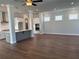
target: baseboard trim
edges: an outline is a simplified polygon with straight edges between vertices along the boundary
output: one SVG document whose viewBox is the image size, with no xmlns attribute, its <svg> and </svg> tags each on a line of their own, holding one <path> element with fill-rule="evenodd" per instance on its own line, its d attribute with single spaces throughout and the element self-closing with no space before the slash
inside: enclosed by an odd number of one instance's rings
<svg viewBox="0 0 79 59">
<path fill-rule="evenodd" d="M 79 34 L 71 34 L 59 33 L 44 33 L 42 34 L 46 34 L 57 35 L 68 35 L 73 36 L 71 35 L 75 36 L 79 36 Z"/>
</svg>

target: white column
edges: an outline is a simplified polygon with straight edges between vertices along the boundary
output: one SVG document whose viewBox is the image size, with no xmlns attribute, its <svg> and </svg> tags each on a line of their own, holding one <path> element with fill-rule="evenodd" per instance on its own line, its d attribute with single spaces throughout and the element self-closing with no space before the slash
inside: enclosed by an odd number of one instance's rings
<svg viewBox="0 0 79 59">
<path fill-rule="evenodd" d="M 25 15 L 24 16 L 23 25 L 23 29 L 26 30 L 26 20 L 24 20 L 28 17 Z"/>
<path fill-rule="evenodd" d="M 34 37 L 33 29 L 34 31 L 33 26 L 33 11 L 30 10 L 29 12 L 29 16 L 28 23 L 29 30 L 32 30 L 32 37 Z"/>
<path fill-rule="evenodd" d="M 1 21 L 0 23 L 0 32 L 1 30 Z"/>
<path fill-rule="evenodd" d="M 0 32 L 1 30 L 1 18 L 0 20 Z"/>
<path fill-rule="evenodd" d="M 39 14 L 40 22 L 40 33 L 43 34 L 44 34 L 44 14 L 42 13 Z"/>
<path fill-rule="evenodd" d="M 15 31 L 14 18 L 14 7 L 11 5 L 7 5 L 7 9 L 8 15 L 9 25 L 10 37 L 10 44 L 15 44 L 16 42 L 16 38 Z"/>
<path fill-rule="evenodd" d="M 24 19 L 23 22 L 23 30 L 26 30 L 26 24 Z"/>
<path fill-rule="evenodd" d="M 2 29 L 1 28 L 1 24 L 2 16 L 2 12 L 0 12 L 0 32 Z"/>
<path fill-rule="evenodd" d="M 32 30 L 32 26 L 33 14 L 31 10 L 29 12 L 29 18 L 28 23 L 29 21 L 28 25 L 29 23 L 28 27 L 29 25 L 29 30 Z"/>
</svg>

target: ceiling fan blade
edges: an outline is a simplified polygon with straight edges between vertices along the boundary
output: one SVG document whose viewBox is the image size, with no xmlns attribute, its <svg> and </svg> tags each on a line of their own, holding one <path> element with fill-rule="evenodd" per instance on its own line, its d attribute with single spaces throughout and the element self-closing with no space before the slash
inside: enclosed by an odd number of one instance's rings
<svg viewBox="0 0 79 59">
<path fill-rule="evenodd" d="M 32 1 L 35 2 L 43 2 L 43 0 L 34 0 L 36 1 Z"/>
<path fill-rule="evenodd" d="M 37 6 L 37 4 L 33 3 L 32 4 L 33 6 Z"/>
</svg>

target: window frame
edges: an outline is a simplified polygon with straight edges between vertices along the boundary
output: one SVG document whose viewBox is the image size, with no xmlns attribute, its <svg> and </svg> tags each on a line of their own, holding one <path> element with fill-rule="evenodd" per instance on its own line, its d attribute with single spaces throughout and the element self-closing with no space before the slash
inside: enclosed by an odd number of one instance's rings
<svg viewBox="0 0 79 59">
<path fill-rule="evenodd" d="M 78 18 L 79 18 L 77 13 L 75 14 L 69 14 L 69 20 L 78 20 Z"/>
<path fill-rule="evenodd" d="M 55 17 L 55 21 L 62 21 L 63 19 L 63 15 L 56 15 Z"/>
</svg>

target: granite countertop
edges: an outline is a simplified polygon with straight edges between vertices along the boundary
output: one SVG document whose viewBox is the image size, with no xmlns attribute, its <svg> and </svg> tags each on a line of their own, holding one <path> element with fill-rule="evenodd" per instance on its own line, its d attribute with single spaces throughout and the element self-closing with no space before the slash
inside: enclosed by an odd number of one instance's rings
<svg viewBox="0 0 79 59">
<path fill-rule="evenodd" d="M 32 30 L 15 30 L 16 34 L 18 32 L 30 31 Z M 3 30 L 2 33 L 9 33 L 9 30 Z"/>
<path fill-rule="evenodd" d="M 14 32 L 21 32 L 28 31 L 32 31 L 30 30 L 17 30 Z"/>
</svg>

